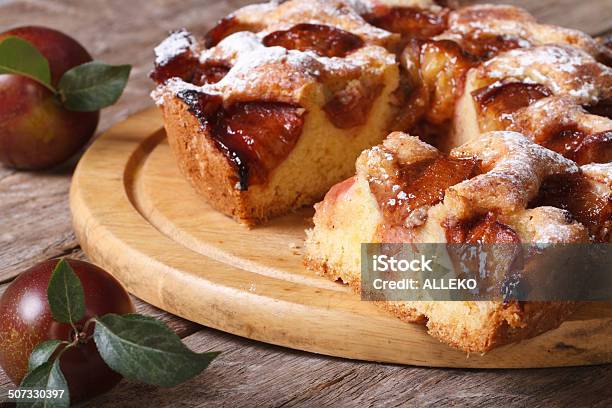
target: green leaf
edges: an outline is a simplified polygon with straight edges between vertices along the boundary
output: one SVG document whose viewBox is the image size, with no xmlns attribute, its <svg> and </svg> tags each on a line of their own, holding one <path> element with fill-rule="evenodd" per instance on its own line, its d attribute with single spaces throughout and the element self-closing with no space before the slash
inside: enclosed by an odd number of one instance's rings
<svg viewBox="0 0 612 408">
<path fill-rule="evenodd" d="M 51 84 L 51 75 L 48 61 L 33 44 L 27 41 L 18 37 L 10 36 L 0 42 L 0 74 L 13 74 L 25 76 L 38 82 L 55 92 Z"/>
<path fill-rule="evenodd" d="M 94 340 L 100 354 L 109 367 L 129 379 L 142 381 L 149 384 L 168 387 L 172 387 L 192 378 L 204 370 L 219 353 L 214 352 L 198 354 L 188 349 L 177 335 L 163 323 L 149 317 L 138 315 L 131 315 L 119 316 L 112 313 L 96 319 L 94 334 Z"/>
<path fill-rule="evenodd" d="M 175 336 L 176 334 L 162 321 L 149 316 L 138 314 L 133 313 L 131 314 L 126 314 L 121 316 L 128 321 L 135 322 L 139 322 L 146 323 L 155 324 L 162 329 L 166 331 L 170 335 Z"/>
<path fill-rule="evenodd" d="M 17 404 L 17 408 L 64 408 L 69 407 L 70 403 L 69 391 L 67 382 L 60 369 L 59 360 L 56 360 L 54 363 L 48 362 L 44 363 L 27 375 L 21 383 L 20 388 L 24 389 L 58 391 L 62 395 L 57 398 L 41 399 L 35 401 L 21 402 Z"/>
<path fill-rule="evenodd" d="M 56 266 L 52 274 L 47 291 L 47 295 L 53 318 L 57 322 L 74 324 L 82 319 L 85 313 L 85 308 L 84 291 L 81 282 L 67 261 L 62 259 Z"/>
<path fill-rule="evenodd" d="M 68 110 L 77 111 L 95 111 L 114 104 L 120 97 L 127 83 L 131 69 L 131 65 L 111 66 L 97 61 L 93 61 L 73 68 L 65 73 L 59 81 L 58 88 L 64 105 Z"/>
<path fill-rule="evenodd" d="M 62 342 L 59 340 L 48 340 L 37 345 L 34 349 L 30 355 L 28 367 L 28 372 L 32 371 L 41 365 L 47 362 Z"/>
</svg>

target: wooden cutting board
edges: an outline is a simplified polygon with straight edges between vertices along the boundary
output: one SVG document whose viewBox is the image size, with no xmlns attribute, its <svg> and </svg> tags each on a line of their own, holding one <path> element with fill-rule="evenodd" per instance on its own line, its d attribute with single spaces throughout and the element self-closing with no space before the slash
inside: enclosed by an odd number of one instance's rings
<svg viewBox="0 0 612 408">
<path fill-rule="evenodd" d="M 213 210 L 195 194 L 179 173 L 166 141 L 160 116 L 155 108 L 138 114 L 119 124 L 98 139 L 83 156 L 74 175 L 70 196 L 74 227 L 83 249 L 94 262 L 111 272 L 136 296 L 164 310 L 210 327 L 253 339 L 306 351 L 354 359 L 426 366 L 449 367 L 497 368 L 542 367 L 612 363 L 612 303 L 596 303 L 585 306 L 559 328 L 527 341 L 497 349 L 485 355 L 467 354 L 453 349 L 428 336 L 423 326 L 404 323 L 380 310 L 370 302 L 364 302 L 342 285 L 317 276 L 302 267 L 302 248 L 305 228 L 309 225 L 312 210 L 308 209 L 273 221 L 259 228 L 249 230 Z"/>
</svg>

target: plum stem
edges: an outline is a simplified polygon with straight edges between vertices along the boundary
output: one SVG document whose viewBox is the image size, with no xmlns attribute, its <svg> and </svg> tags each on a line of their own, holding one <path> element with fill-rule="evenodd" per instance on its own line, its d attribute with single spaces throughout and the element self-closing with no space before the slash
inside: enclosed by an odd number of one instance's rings
<svg viewBox="0 0 612 408">
<path fill-rule="evenodd" d="M 88 319 L 85 323 L 83 327 L 82 332 L 86 334 L 88 330 L 90 325 L 93 323 L 95 323 L 96 317 L 91 317 L 93 318 Z"/>
<path fill-rule="evenodd" d="M 55 91 L 55 94 L 58 99 L 62 105 L 64 105 L 66 101 L 66 98 L 65 93 L 61 90 L 57 90 L 59 91 Z"/>
<path fill-rule="evenodd" d="M 75 337 L 80 332 L 78 328 L 76 326 L 72 320 L 71 318 L 70 320 L 70 324 L 72 328 L 73 332 L 74 334 L 75 332 Z"/>
<path fill-rule="evenodd" d="M 75 336 L 75 338 L 72 342 L 64 341 L 61 342 L 62 344 L 66 344 L 66 346 L 61 350 L 60 351 L 55 358 L 55 360 L 59 360 L 64 353 L 68 350 L 74 347 L 78 344 L 78 336 Z"/>
</svg>

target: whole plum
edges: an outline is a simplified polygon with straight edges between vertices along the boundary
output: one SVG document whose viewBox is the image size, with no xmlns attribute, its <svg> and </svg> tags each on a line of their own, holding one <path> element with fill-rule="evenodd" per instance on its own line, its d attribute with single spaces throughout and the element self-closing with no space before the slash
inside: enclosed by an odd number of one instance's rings
<svg viewBox="0 0 612 408">
<path fill-rule="evenodd" d="M 82 148 L 93 136 L 99 121 L 99 111 L 91 112 L 76 112 L 65 109 L 55 94 L 44 86 L 33 80 L 24 76 L 3 73 L 0 77 L 0 162 L 7 166 L 19 169 L 39 170 L 55 166 L 67 160 Z M 12 29 L 0 34 L 0 42 L 10 36 L 20 37 L 34 45 L 48 61 L 51 74 L 51 84 L 55 87 L 65 72 L 76 66 L 92 61 L 92 57 L 82 45 L 69 36 L 53 29 L 33 26 Z"/>
<path fill-rule="evenodd" d="M 70 324 L 60 323 L 53 320 L 47 297 L 47 290 L 53 270 L 59 261 L 55 259 L 38 264 L 19 275 L 9 286 L 0 299 L 0 365 L 15 384 L 20 384 L 27 373 L 29 356 L 34 348 L 41 342 L 52 339 L 73 341 L 75 334 Z M 60 367 L 68 383 L 72 403 L 84 400 L 108 391 L 118 383 L 122 377 L 107 366 L 98 352 L 92 339 L 81 343 L 62 354 L 60 361 Z M 101 268 L 83 261 L 69 260 L 69 264 L 81 281 L 85 295 L 86 310 L 84 318 L 75 324 L 78 330 L 84 330 L 84 323 L 92 317 L 111 313 L 122 314 L 135 313 L 135 308 L 127 292 L 116 279 Z M 94 325 L 90 325 L 84 334 L 85 338 L 92 335 Z"/>
</svg>

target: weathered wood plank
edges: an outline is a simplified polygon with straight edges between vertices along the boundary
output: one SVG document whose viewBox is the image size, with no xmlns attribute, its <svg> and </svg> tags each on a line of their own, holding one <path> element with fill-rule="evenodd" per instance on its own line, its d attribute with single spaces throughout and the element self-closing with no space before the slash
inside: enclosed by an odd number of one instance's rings
<svg viewBox="0 0 612 408">
<path fill-rule="evenodd" d="M 207 371 L 192 381 L 171 389 L 161 389 L 131 382 L 124 382 L 113 392 L 94 401 L 95 407 L 111 407 L 119 401 L 127 408 L 148 405 L 162 407 L 178 406 L 199 407 L 227 406 L 229 400 L 234 407 L 265 406 L 300 406 L 305 407 L 328 406 L 433 406 L 437 407 L 456 406 L 506 406 L 515 407 L 534 406 L 612 407 L 612 390 L 609 386 L 612 370 L 612 366 L 583 367 L 563 369 L 515 370 L 502 370 L 498 371 L 425 369 L 348 361 L 283 349 L 247 340 L 209 329 L 204 329 L 185 339 L 188 346 L 197 351 L 219 350 L 223 352 Z M 595 394 L 584 390 L 599 390 Z"/>
<path fill-rule="evenodd" d="M 78 246 L 71 227 L 67 196 L 72 165 L 61 170 L 36 174 L 0 169 L 0 249 L 0 282 L 8 280 L 31 265 L 43 260 L 70 253 L 75 250 Z"/>
</svg>

